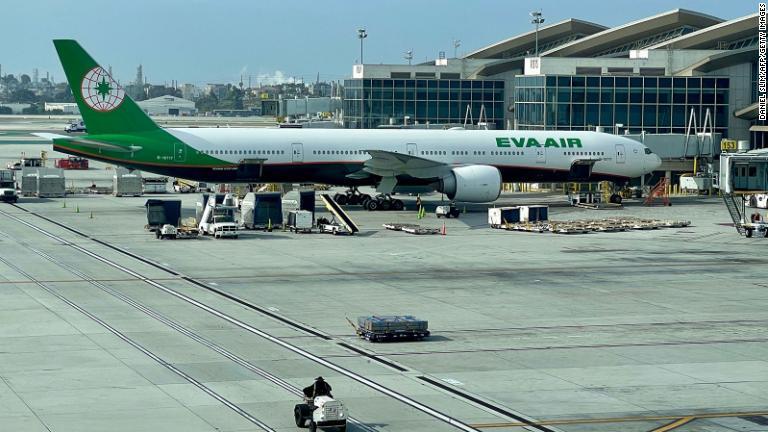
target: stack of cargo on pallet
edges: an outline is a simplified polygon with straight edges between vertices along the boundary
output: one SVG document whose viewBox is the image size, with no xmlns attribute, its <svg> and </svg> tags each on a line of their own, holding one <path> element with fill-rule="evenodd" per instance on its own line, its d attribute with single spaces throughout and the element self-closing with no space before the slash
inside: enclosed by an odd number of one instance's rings
<svg viewBox="0 0 768 432">
<path fill-rule="evenodd" d="M 118 168 L 113 177 L 113 195 L 118 197 L 125 196 L 141 196 L 143 192 L 143 183 L 140 171 L 130 171 L 124 168 Z"/>
<path fill-rule="evenodd" d="M 511 231 L 538 232 L 537 233 L 549 232 L 561 234 L 583 234 L 591 232 L 613 232 L 633 230 L 650 230 L 662 228 L 680 228 L 689 226 L 692 222 L 683 220 L 644 219 L 638 218 L 617 217 L 613 218 L 589 220 L 554 221 L 532 223 L 528 222 L 520 222 L 511 224 L 507 224 L 501 227 Z"/>
<path fill-rule="evenodd" d="M 420 340 L 430 335 L 428 328 L 428 321 L 418 319 L 412 315 L 392 316 L 374 316 L 364 316 L 358 317 L 356 329 L 358 336 L 372 342 L 399 340 Z"/>
<path fill-rule="evenodd" d="M 167 185 L 168 185 L 168 177 L 152 177 L 146 178 L 146 176 L 143 180 L 143 192 L 147 194 L 152 194 L 167 193 L 168 191 Z"/>
<path fill-rule="evenodd" d="M 21 195 L 26 196 L 36 196 L 45 198 L 64 197 L 66 193 L 65 184 L 65 178 L 62 170 L 58 169 L 39 167 L 24 167 L 21 172 L 21 179 L 20 183 Z"/>
<path fill-rule="evenodd" d="M 38 168 L 37 183 L 37 196 L 43 198 L 65 197 L 66 192 L 64 175 L 62 169 Z"/>
<path fill-rule="evenodd" d="M 37 195 L 37 179 L 38 175 L 37 168 L 23 168 L 21 171 L 20 182 L 20 191 L 21 195 L 26 197 L 33 196 Z"/>
<path fill-rule="evenodd" d="M 440 233 L 440 228 L 435 228 L 423 227 L 417 224 L 401 223 L 386 223 L 381 225 L 388 230 L 405 232 L 410 234 L 421 235 L 431 235 Z"/>
</svg>

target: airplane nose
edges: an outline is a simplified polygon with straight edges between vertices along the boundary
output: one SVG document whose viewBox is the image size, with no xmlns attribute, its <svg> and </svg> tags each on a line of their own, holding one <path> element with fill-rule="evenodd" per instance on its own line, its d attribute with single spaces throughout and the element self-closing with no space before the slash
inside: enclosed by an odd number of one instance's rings
<svg viewBox="0 0 768 432">
<path fill-rule="evenodd" d="M 644 167 L 646 174 L 656 170 L 661 167 L 662 163 L 661 159 L 658 155 L 654 154 L 650 154 L 645 158 L 644 163 Z"/>
</svg>

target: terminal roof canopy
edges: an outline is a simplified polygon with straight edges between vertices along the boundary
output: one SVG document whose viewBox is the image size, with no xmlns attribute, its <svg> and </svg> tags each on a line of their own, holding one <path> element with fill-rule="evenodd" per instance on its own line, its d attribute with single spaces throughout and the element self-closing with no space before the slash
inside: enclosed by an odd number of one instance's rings
<svg viewBox="0 0 768 432">
<path fill-rule="evenodd" d="M 539 28 L 539 52 L 606 30 L 607 27 L 591 22 L 575 19 L 570 19 Z M 533 53 L 535 49 L 535 31 L 533 30 L 514 37 L 501 41 L 467 54 L 464 58 L 479 59 L 501 59 L 523 57 Z"/>
<path fill-rule="evenodd" d="M 731 20 L 702 29 L 670 40 L 659 43 L 650 47 L 652 49 L 720 49 L 737 49 L 757 43 L 758 12 L 744 17 Z"/>
<path fill-rule="evenodd" d="M 673 10 L 605 30 L 550 49 L 542 53 L 541 56 L 566 57 L 588 57 L 619 56 L 627 54 L 630 50 L 647 48 L 653 45 L 705 28 L 722 23 L 722 19 L 697 12 L 684 9 Z"/>
</svg>

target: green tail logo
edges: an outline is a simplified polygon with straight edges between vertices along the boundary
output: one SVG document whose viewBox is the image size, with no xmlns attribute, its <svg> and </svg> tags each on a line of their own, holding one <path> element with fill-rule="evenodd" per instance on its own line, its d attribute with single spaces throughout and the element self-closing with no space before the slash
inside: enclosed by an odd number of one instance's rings
<svg viewBox="0 0 768 432">
<path fill-rule="evenodd" d="M 81 114 L 90 134 L 126 134 L 155 131 L 160 129 L 136 104 L 124 91 L 114 79 L 74 40 L 54 40 L 54 44 Z"/>
</svg>

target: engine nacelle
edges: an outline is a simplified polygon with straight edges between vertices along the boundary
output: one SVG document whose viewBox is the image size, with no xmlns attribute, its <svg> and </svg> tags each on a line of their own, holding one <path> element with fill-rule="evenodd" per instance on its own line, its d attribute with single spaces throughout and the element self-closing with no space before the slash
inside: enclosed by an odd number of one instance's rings
<svg viewBox="0 0 768 432">
<path fill-rule="evenodd" d="M 495 201 L 500 195 L 502 181 L 500 171 L 496 168 L 492 166 L 482 165 L 471 165 L 452 169 L 452 172 L 441 180 L 438 190 L 446 194 L 450 200 L 480 203 Z"/>
</svg>

